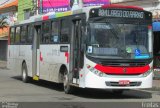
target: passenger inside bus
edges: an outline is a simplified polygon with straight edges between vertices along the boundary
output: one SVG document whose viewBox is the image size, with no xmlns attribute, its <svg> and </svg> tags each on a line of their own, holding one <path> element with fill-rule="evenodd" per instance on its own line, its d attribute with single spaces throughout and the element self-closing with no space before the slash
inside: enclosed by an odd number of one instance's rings
<svg viewBox="0 0 160 108">
<path fill-rule="evenodd" d="M 136 45 L 136 44 L 138 41 L 136 37 L 137 37 L 136 31 L 131 31 L 125 35 L 126 45 Z"/>
<path fill-rule="evenodd" d="M 95 42 L 98 46 L 99 44 L 99 47 L 103 47 L 110 48 L 112 44 L 114 39 L 111 39 L 114 37 L 110 34 L 112 33 L 108 33 L 111 31 L 107 30 L 104 30 L 100 31 L 102 30 L 97 30 L 95 33 Z"/>
</svg>

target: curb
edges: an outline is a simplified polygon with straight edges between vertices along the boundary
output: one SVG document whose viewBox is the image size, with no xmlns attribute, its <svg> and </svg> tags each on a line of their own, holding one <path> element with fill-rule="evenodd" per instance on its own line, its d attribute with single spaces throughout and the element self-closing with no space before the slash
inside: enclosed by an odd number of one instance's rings
<svg viewBox="0 0 160 108">
<path fill-rule="evenodd" d="M 146 89 L 144 90 L 155 91 L 160 91 L 160 87 L 157 87 L 153 86 L 152 88 Z"/>
<path fill-rule="evenodd" d="M 0 59 L 0 69 L 6 69 L 7 68 L 6 64 L 7 66 L 7 61 L 1 61 Z"/>
</svg>

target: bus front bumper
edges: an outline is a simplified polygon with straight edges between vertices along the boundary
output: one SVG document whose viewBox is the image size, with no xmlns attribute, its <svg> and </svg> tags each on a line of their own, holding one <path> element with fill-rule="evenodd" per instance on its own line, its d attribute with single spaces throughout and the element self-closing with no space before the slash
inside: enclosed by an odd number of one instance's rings
<svg viewBox="0 0 160 108">
<path fill-rule="evenodd" d="M 148 76 L 144 77 L 140 77 L 138 76 L 136 77 L 128 76 L 122 77 L 124 76 L 118 77 L 120 76 L 100 77 L 90 72 L 88 72 L 85 78 L 85 87 L 88 88 L 106 89 L 137 89 L 152 88 L 153 73 L 151 72 Z"/>
</svg>

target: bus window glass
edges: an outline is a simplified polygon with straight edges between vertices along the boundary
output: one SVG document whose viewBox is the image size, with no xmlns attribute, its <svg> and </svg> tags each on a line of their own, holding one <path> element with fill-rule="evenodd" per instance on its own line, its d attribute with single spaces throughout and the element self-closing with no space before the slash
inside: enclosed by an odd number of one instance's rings
<svg viewBox="0 0 160 108">
<path fill-rule="evenodd" d="M 21 43 L 25 43 L 26 41 L 27 30 L 27 26 L 22 26 L 21 31 Z"/>
<path fill-rule="evenodd" d="M 110 58 L 111 57 L 114 59 L 137 59 L 137 58 L 142 56 L 142 57 L 150 58 L 153 56 L 149 54 L 148 43 L 148 25 L 130 24 L 121 24 L 116 23 L 112 24 L 108 22 L 109 23 L 103 22 L 105 23 L 92 23 L 90 24 L 91 32 L 90 38 L 89 40 L 88 53 L 89 54 L 96 57 L 106 58 Z M 140 54 L 141 56 L 139 56 Z"/>
<path fill-rule="evenodd" d="M 49 27 L 50 23 L 51 22 L 45 22 L 43 25 L 43 32 L 42 39 L 42 43 L 49 43 L 50 41 L 50 25 Z"/>
<path fill-rule="evenodd" d="M 15 43 L 19 43 L 20 39 L 20 27 L 16 27 L 16 34 L 15 39 Z"/>
<path fill-rule="evenodd" d="M 59 23 L 57 22 L 52 22 L 52 26 L 51 35 L 51 40 L 50 38 L 51 43 L 55 43 L 59 42 Z"/>
<path fill-rule="evenodd" d="M 61 23 L 61 36 L 60 41 L 63 43 L 67 43 L 69 40 L 69 25 L 68 20 L 62 20 Z"/>
<path fill-rule="evenodd" d="M 10 37 L 11 44 L 14 44 L 14 40 L 15 28 L 11 28 Z"/>
<path fill-rule="evenodd" d="M 34 34 L 32 25 L 28 25 L 30 26 L 27 26 L 27 30 L 28 34 L 27 39 L 27 43 L 30 44 L 32 43 L 32 39 Z"/>
</svg>

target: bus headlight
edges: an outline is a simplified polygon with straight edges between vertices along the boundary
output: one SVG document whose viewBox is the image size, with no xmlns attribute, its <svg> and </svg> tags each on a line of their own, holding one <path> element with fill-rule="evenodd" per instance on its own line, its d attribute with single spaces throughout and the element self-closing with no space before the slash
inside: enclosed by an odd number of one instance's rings
<svg viewBox="0 0 160 108">
<path fill-rule="evenodd" d="M 102 77 L 106 76 L 106 74 L 100 71 L 89 65 L 86 65 L 89 70 L 93 73 L 100 77 Z"/>
<path fill-rule="evenodd" d="M 152 68 L 146 72 L 142 74 L 142 77 L 146 77 L 154 70 Z"/>
</svg>

